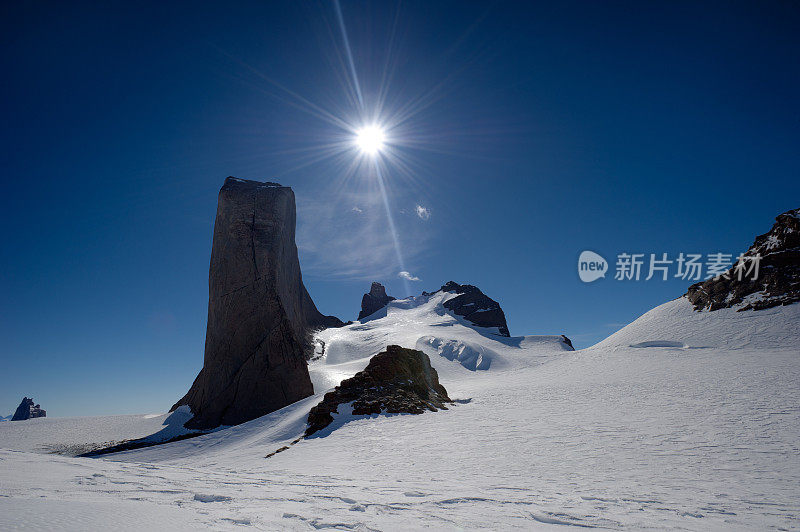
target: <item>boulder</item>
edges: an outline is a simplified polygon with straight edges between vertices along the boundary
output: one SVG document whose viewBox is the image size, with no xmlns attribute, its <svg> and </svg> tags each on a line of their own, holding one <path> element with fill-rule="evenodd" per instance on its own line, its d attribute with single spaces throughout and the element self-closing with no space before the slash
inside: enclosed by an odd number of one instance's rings
<svg viewBox="0 0 800 532">
<path fill-rule="evenodd" d="M 295 239 L 296 208 L 293 190 L 275 183 L 250 181 L 228 177 L 219 192 L 210 263 L 208 316 L 203 367 L 186 395 L 172 407 L 171 411 L 188 404 L 194 416 L 186 424 L 186 428 L 207 429 L 223 425 L 234 425 L 265 415 L 314 393 L 306 361 L 314 351 L 309 332 L 315 329 L 343 325 L 339 319 L 320 314 L 303 284 Z"/>
<path fill-rule="evenodd" d="M 695 310 L 715 310 L 737 306 L 739 311 L 748 310 L 759 310 L 794 303 L 800 301 L 800 209 L 794 209 L 779 215 L 771 230 L 757 237 L 751 247 L 743 254 L 745 267 L 749 268 L 752 264 L 753 257 L 760 256 L 758 267 L 758 275 L 754 280 L 745 268 L 740 273 L 736 269 L 736 264 L 724 275 L 694 284 L 688 288 L 686 296 L 694 306 Z"/>
<path fill-rule="evenodd" d="M 332 414 L 337 413 L 340 405 L 352 403 L 352 415 L 365 415 L 387 413 L 421 414 L 427 411 L 435 412 L 439 409 L 447 409 L 445 403 L 452 403 L 444 387 L 439 383 L 437 371 L 431 366 L 429 357 L 423 352 L 390 344 L 384 351 L 373 356 L 365 369 L 351 378 L 345 380 L 332 391 L 328 392 L 320 403 L 311 409 L 308 418 L 308 427 L 305 433 L 307 437 L 328 426 L 334 419 Z"/>
<path fill-rule="evenodd" d="M 13 415 L 10 421 L 16 421 L 32 419 L 33 418 L 46 417 L 46 411 L 42 409 L 39 404 L 35 404 L 32 398 L 24 397 L 20 404 Z"/>
</svg>

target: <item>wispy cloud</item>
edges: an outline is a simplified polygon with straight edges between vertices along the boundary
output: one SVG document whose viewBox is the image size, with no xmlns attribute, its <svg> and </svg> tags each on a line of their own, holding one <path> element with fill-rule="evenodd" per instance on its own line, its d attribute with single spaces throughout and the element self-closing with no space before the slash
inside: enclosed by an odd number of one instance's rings
<svg viewBox="0 0 800 532">
<path fill-rule="evenodd" d="M 410 272 L 406 271 L 401 271 L 398 273 L 398 277 L 410 281 L 418 281 L 422 280 L 419 277 L 413 276 Z"/>
<path fill-rule="evenodd" d="M 427 220 L 430 218 L 431 214 L 430 210 L 420 205 L 416 205 L 415 211 L 418 217 L 423 220 Z"/>
<path fill-rule="evenodd" d="M 401 269 L 388 223 L 384 203 L 378 191 L 364 187 L 363 191 L 339 190 L 329 193 L 316 192 L 312 194 L 297 194 L 297 241 L 304 278 L 345 278 L 355 280 L 372 280 L 394 276 Z M 412 262 L 426 247 L 431 235 L 419 224 L 396 221 L 404 258 Z"/>
</svg>

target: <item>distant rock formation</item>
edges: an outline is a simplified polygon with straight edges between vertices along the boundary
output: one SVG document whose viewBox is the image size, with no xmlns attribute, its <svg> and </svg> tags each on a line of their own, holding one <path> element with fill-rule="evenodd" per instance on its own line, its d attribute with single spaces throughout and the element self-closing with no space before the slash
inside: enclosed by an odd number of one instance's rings
<svg viewBox="0 0 800 532">
<path fill-rule="evenodd" d="M 307 437 L 328 426 L 334 419 L 332 414 L 337 412 L 340 405 L 352 403 L 352 415 L 365 415 L 385 413 L 398 413 L 421 414 L 427 411 L 435 412 L 439 409 L 447 409 L 445 403 L 452 403 L 444 387 L 439 383 L 437 371 L 431 366 L 429 357 L 421 351 L 390 345 L 386 350 L 373 356 L 365 369 L 354 376 L 341 382 L 339 386 L 325 395 L 323 401 L 311 409 L 308 418 L 308 427 L 305 433 Z"/>
<path fill-rule="evenodd" d="M 444 306 L 455 314 L 462 317 L 476 326 L 488 328 L 497 327 L 500 336 L 510 337 L 504 312 L 498 303 L 484 294 L 477 287 L 470 285 L 463 285 L 450 281 L 441 287 L 437 292 L 452 292 L 459 295 L 445 302 Z"/>
<path fill-rule="evenodd" d="M 574 350 L 573 344 L 572 343 L 570 339 L 564 335 L 561 335 L 562 341 L 567 345 L 573 350 Z"/>
<path fill-rule="evenodd" d="M 313 394 L 306 361 L 314 350 L 309 333 L 312 329 L 343 325 L 337 318 L 320 314 L 303 285 L 295 240 L 296 208 L 293 190 L 275 183 L 250 181 L 228 177 L 219 193 L 210 264 L 208 318 L 203 367 L 187 394 L 172 407 L 171 411 L 188 404 L 195 416 L 185 424 L 187 428 L 204 429 L 238 424 L 261 416 Z"/>
<path fill-rule="evenodd" d="M 46 417 L 46 411 L 42 409 L 39 404 L 34 404 L 33 398 L 24 397 L 20 404 L 13 415 L 10 421 L 16 421 L 32 419 L 33 418 Z"/>
<path fill-rule="evenodd" d="M 362 296 L 361 310 L 358 316 L 358 320 L 360 320 L 371 315 L 385 306 L 391 301 L 395 300 L 396 298 L 387 295 L 385 288 L 383 285 L 377 282 L 373 282 L 370 291 Z"/>
<path fill-rule="evenodd" d="M 696 310 L 714 310 L 739 306 L 739 311 L 748 310 L 759 310 L 794 303 L 800 301 L 800 209 L 794 209 L 779 215 L 770 231 L 757 237 L 754 243 L 744 255 L 744 265 L 749 268 L 752 263 L 750 258 L 761 255 L 758 276 L 755 280 L 743 269 L 741 279 L 735 265 L 723 276 L 691 285 L 686 295 Z"/>
</svg>

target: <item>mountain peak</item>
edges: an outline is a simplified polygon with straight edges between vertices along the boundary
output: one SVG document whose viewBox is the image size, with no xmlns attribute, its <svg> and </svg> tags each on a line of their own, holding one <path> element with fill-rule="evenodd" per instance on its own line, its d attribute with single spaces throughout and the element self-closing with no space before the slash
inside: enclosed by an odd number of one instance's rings
<svg viewBox="0 0 800 532">
<path fill-rule="evenodd" d="M 46 411 L 42 409 L 39 404 L 35 404 L 33 398 L 24 397 L 10 420 L 15 421 L 26 420 L 41 417 L 46 417 Z"/>
<path fill-rule="evenodd" d="M 443 306 L 477 326 L 487 328 L 497 327 L 499 336 L 510 337 L 504 312 L 498 302 L 485 295 L 480 289 L 475 286 L 467 284 L 462 285 L 453 281 L 448 281 L 437 292 L 449 292 L 459 294 L 445 302 Z"/>
<path fill-rule="evenodd" d="M 377 282 L 372 282 L 369 294 L 374 297 L 388 297 L 385 288 L 381 283 Z"/>
<path fill-rule="evenodd" d="M 360 320 L 371 315 L 385 306 L 391 301 L 395 300 L 396 298 L 387 295 L 385 288 L 380 282 L 372 282 L 370 291 L 362 296 L 361 310 L 358 316 L 358 320 Z"/>
<path fill-rule="evenodd" d="M 689 287 L 686 296 L 694 306 L 695 310 L 707 310 L 711 311 L 736 306 L 742 306 L 738 310 L 759 310 L 800 301 L 800 209 L 793 209 L 777 216 L 776 221 L 771 230 L 757 237 L 752 245 L 744 254 L 744 272 L 736 270 L 736 264 L 722 276 L 697 283 Z M 758 263 L 758 276 L 754 279 L 748 271 L 756 256 Z"/>
<path fill-rule="evenodd" d="M 303 284 L 295 239 L 296 209 L 294 194 L 290 187 L 228 177 L 220 190 L 214 227 L 209 274 L 209 299 L 204 364 L 188 393 L 172 407 L 172 411 L 187 404 L 195 416 L 187 422 L 187 427 L 201 429 L 238 424 L 266 414 L 313 394 L 306 359 L 312 350 L 310 332 L 316 328 L 343 325 L 337 318 L 321 315 Z"/>
</svg>

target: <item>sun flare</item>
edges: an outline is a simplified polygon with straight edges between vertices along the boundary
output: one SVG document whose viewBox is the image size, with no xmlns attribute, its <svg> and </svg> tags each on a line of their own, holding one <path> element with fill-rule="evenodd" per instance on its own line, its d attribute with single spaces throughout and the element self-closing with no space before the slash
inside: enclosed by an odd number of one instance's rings
<svg viewBox="0 0 800 532">
<path fill-rule="evenodd" d="M 374 155 L 381 151 L 385 143 L 385 133 L 379 126 L 374 125 L 364 127 L 356 132 L 355 143 L 362 152 L 368 155 Z"/>
</svg>

